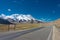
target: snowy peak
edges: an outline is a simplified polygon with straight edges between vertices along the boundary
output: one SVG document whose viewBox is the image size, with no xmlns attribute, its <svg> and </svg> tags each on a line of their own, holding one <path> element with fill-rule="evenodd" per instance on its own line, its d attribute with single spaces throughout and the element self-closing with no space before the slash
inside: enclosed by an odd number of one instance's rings
<svg viewBox="0 0 60 40">
<path fill-rule="evenodd" d="M 8 16 L 3 14 L 2 15 L 1 13 L 0 18 L 6 19 L 10 18 L 15 20 L 16 19 L 21 20 L 25 19 L 26 20 L 31 20 L 31 19 L 35 20 L 36 19 L 31 16 L 32 15 L 28 15 L 18 14 L 13 14 Z"/>
<path fill-rule="evenodd" d="M 12 23 L 41 23 L 43 22 L 36 19 L 30 15 L 29 14 L 25 15 L 21 14 L 15 14 L 9 15 L 2 14 L 0 15 L 0 19 L 3 18 L 1 19 L 6 20 Z"/>
<path fill-rule="evenodd" d="M 8 20 L 10 22 L 27 22 L 36 21 L 36 19 L 30 15 L 29 14 L 25 15 L 21 14 L 15 14 L 9 15 L 1 14 L 0 17 L 1 18 L 5 20 Z"/>
</svg>

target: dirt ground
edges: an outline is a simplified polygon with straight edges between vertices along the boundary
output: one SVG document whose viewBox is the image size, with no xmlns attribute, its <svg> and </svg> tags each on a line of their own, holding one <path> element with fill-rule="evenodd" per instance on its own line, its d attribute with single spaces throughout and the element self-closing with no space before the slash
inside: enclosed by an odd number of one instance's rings
<svg viewBox="0 0 60 40">
<path fill-rule="evenodd" d="M 53 36 L 54 36 L 53 40 L 60 40 L 60 29 L 55 27 L 54 29 L 54 33 Z"/>
</svg>

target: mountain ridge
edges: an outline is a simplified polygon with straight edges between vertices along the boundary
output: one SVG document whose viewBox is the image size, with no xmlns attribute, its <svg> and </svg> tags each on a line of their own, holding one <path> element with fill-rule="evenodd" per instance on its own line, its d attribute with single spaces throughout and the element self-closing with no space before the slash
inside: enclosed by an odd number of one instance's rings
<svg viewBox="0 0 60 40">
<path fill-rule="evenodd" d="M 42 21 L 35 18 L 28 14 L 27 15 L 21 14 L 15 14 L 9 15 L 1 14 L 0 17 L 0 19 L 6 20 L 12 23 L 29 23 L 27 22 L 32 23 L 40 23 L 41 22 L 42 24 Z"/>
</svg>

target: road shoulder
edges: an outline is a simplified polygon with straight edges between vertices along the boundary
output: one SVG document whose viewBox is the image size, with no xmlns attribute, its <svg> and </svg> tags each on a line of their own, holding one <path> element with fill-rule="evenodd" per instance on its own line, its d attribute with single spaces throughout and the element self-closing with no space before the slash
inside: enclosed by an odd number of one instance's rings
<svg viewBox="0 0 60 40">
<path fill-rule="evenodd" d="M 60 40 L 60 33 L 58 29 L 59 28 L 53 27 L 53 40 Z"/>
</svg>

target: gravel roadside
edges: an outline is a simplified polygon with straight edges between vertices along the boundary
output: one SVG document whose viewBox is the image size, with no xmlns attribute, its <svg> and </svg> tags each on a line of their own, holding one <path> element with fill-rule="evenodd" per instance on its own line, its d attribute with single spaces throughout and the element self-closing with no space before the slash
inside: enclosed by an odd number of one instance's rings
<svg viewBox="0 0 60 40">
<path fill-rule="evenodd" d="M 59 28 L 53 27 L 53 40 L 60 40 L 60 31 L 57 29 Z"/>
</svg>

